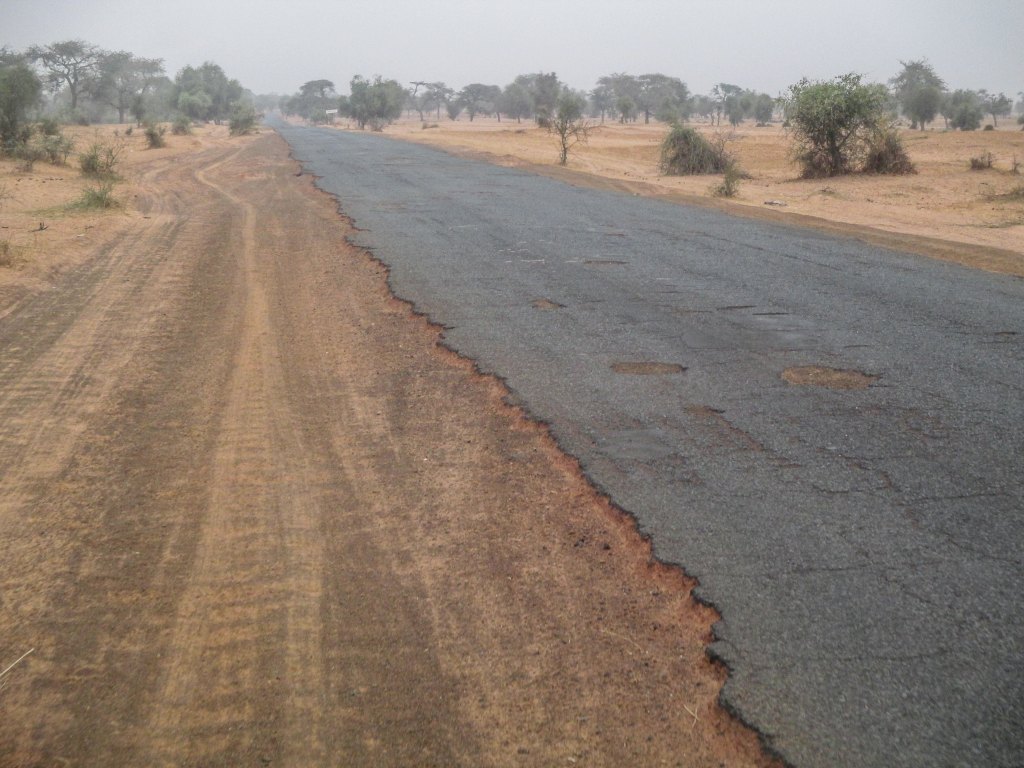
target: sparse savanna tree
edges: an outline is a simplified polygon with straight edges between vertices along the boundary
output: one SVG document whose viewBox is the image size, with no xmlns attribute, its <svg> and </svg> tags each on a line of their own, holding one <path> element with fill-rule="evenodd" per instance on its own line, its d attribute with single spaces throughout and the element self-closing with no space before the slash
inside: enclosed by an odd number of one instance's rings
<svg viewBox="0 0 1024 768">
<path fill-rule="evenodd" d="M 680 79 L 659 73 L 642 74 L 636 78 L 637 87 L 635 101 L 638 108 L 643 113 L 645 124 L 649 124 L 651 116 L 658 113 L 667 114 L 672 112 L 682 117 L 686 111 L 685 106 L 689 97 L 688 87 Z"/>
<path fill-rule="evenodd" d="M 804 79 L 790 88 L 788 98 L 788 112 L 795 144 L 795 157 L 801 165 L 804 177 L 834 176 L 857 170 L 886 120 L 886 87 L 879 85 L 863 83 L 860 75 L 851 73 L 826 81 L 811 81 Z"/>
<path fill-rule="evenodd" d="M 55 92 L 66 86 L 70 99 L 71 111 L 77 110 L 79 98 L 98 82 L 100 62 L 104 54 L 102 50 L 96 46 L 79 39 L 74 39 L 54 43 L 44 46 L 31 46 L 27 52 L 28 58 L 39 63 L 46 70 L 51 89 Z"/>
<path fill-rule="evenodd" d="M 397 81 L 383 78 L 378 75 L 371 81 L 357 74 L 350 82 L 351 93 L 339 106 L 356 121 L 361 129 L 369 125 L 373 131 L 381 131 L 386 126 L 401 116 L 406 96 L 406 92 Z"/>
<path fill-rule="evenodd" d="M 723 114 L 726 114 L 727 103 L 730 96 L 738 96 L 742 94 L 743 89 L 737 85 L 726 83 L 720 83 L 713 86 L 710 96 L 713 106 L 713 114 L 717 118 L 717 122 L 720 126 Z"/>
<path fill-rule="evenodd" d="M 208 61 L 198 67 L 186 66 L 175 76 L 174 103 L 181 112 L 196 120 L 212 120 L 218 123 L 230 117 L 236 104 L 242 100 L 243 90 L 239 82 L 228 78 L 221 67 L 215 63 Z"/>
<path fill-rule="evenodd" d="M 608 85 L 599 81 L 598 85 L 590 92 L 590 101 L 594 116 L 599 118 L 602 124 L 604 123 L 606 115 L 609 111 L 613 110 L 615 105 L 615 95 L 613 89 Z"/>
<path fill-rule="evenodd" d="M 475 119 L 478 113 L 491 114 L 495 111 L 501 96 L 501 87 L 477 83 L 466 85 L 459 93 L 457 99 L 465 109 L 471 122 Z"/>
<path fill-rule="evenodd" d="M 994 128 L 998 126 L 997 119 L 1000 116 L 1006 116 L 1010 115 L 1013 105 L 1011 99 L 1003 93 L 995 94 L 990 94 L 984 89 L 979 92 L 982 108 L 987 113 L 992 115 Z"/>
<path fill-rule="evenodd" d="M 0 150 L 6 151 L 18 142 L 29 110 L 37 104 L 42 90 L 42 83 L 23 57 L 5 49 L 0 49 Z"/>
<path fill-rule="evenodd" d="M 640 84 L 638 78 L 626 73 L 615 73 L 599 78 L 595 92 L 600 91 L 602 95 L 602 100 L 608 110 L 617 113 L 620 122 L 626 122 L 635 119 L 640 92 Z"/>
<path fill-rule="evenodd" d="M 96 87 L 96 96 L 118 111 L 118 123 L 124 123 L 126 114 L 137 104 L 141 103 L 145 95 L 152 87 L 156 79 L 163 74 L 163 63 L 161 59 L 149 59 L 137 57 L 126 51 L 103 53 L 98 66 L 99 77 Z"/>
<path fill-rule="evenodd" d="M 693 113 L 708 120 L 713 122 L 715 110 L 715 101 L 711 96 L 702 94 L 694 96 L 691 100 L 691 106 Z"/>
<path fill-rule="evenodd" d="M 337 102 L 337 96 L 334 83 L 327 79 L 318 79 L 316 80 L 308 81 L 301 86 L 298 93 L 288 99 L 287 106 L 288 113 L 298 115 L 313 123 L 322 123 L 327 121 L 327 110 L 336 108 Z"/>
<path fill-rule="evenodd" d="M 584 113 L 586 105 L 586 99 L 582 95 L 566 90 L 561 94 L 556 103 L 556 108 L 548 123 L 548 130 L 557 137 L 559 145 L 559 163 L 566 166 L 569 155 L 575 146 L 586 143 L 588 139 L 591 125 L 586 119 Z"/>
<path fill-rule="evenodd" d="M 514 82 L 503 88 L 501 99 L 501 110 L 508 118 L 521 122 L 523 118 L 530 118 L 534 112 L 534 101 L 529 89 L 521 83 Z"/>
<path fill-rule="evenodd" d="M 950 127 L 963 131 L 972 131 L 980 128 L 984 113 L 979 92 L 965 89 L 959 89 L 946 96 L 943 100 L 941 109 L 943 114 L 947 119 Z"/>
<path fill-rule="evenodd" d="M 754 104 L 753 111 L 757 126 L 765 126 L 770 123 L 774 115 L 775 101 L 771 96 L 765 93 L 757 94 Z"/>
<path fill-rule="evenodd" d="M 547 127 L 557 108 L 559 99 L 563 90 L 563 86 L 555 72 L 549 73 L 536 73 L 518 76 L 514 82 L 525 87 L 530 94 L 533 104 L 533 114 L 538 126 Z"/>
<path fill-rule="evenodd" d="M 942 78 L 938 76 L 931 64 L 925 59 L 901 61 L 902 70 L 889 81 L 892 92 L 900 109 L 904 115 L 910 118 L 913 127 L 917 127 L 923 130 L 927 124 L 933 121 L 940 110 L 942 95 L 946 86 Z"/>
<path fill-rule="evenodd" d="M 731 94 L 725 97 L 724 104 L 724 109 L 725 115 L 731 126 L 736 127 L 743 121 L 745 111 L 740 94 Z"/>
</svg>

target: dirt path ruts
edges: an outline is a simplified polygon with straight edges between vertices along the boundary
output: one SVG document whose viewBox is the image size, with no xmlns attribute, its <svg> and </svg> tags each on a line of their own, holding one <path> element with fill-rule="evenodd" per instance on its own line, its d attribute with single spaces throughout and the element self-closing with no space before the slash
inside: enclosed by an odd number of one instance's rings
<svg viewBox="0 0 1024 768">
<path fill-rule="evenodd" d="M 277 136 L 214 143 L 195 155 L 154 165 L 143 178 L 145 223 L 104 247 L 51 291 L 24 298 L 0 325 L 0 669 L 30 648 L 37 650 L 0 681 L 0 765 L 713 765 L 763 764 L 755 738 L 714 706 L 723 673 L 703 660 L 703 646 L 713 615 L 691 602 L 688 585 L 676 572 L 649 564 L 647 549 L 624 520 L 594 495 L 542 431 L 502 404 L 501 389 L 437 346 L 438 334 L 387 295 L 382 270 L 343 242 L 347 231 L 329 200 L 300 177 Z"/>
</svg>

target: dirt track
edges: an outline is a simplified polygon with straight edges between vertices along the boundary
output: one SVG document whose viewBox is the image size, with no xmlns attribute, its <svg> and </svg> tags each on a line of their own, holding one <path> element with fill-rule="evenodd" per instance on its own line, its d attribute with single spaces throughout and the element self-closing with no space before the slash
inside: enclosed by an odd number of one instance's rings
<svg viewBox="0 0 1024 768">
<path fill-rule="evenodd" d="M 764 763 L 755 738 L 715 706 L 723 672 L 703 660 L 712 613 L 694 604 L 682 576 L 654 564 L 630 525 L 592 493 L 543 432 L 503 404 L 501 388 L 437 345 L 438 333 L 387 294 L 382 268 L 343 243 L 347 230 L 330 201 L 297 172 L 276 135 L 243 140 L 205 140 L 202 152 L 149 163 L 137 204 L 147 217 L 105 244 L 48 291 L 31 292 L 0 311 L 0 668 L 35 650 L 0 679 L 0 766 L 184 765 L 735 765 Z"/>
</svg>

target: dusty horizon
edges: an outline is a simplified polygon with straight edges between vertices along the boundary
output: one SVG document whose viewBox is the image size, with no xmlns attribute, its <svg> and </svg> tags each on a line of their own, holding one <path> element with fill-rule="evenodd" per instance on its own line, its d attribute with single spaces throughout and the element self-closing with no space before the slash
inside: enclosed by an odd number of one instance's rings
<svg viewBox="0 0 1024 768">
<path fill-rule="evenodd" d="M 927 58 L 949 87 L 1004 92 L 1016 102 L 1024 86 L 1024 77 L 1016 63 L 1017 33 L 1024 28 L 1024 6 L 1011 0 L 993 0 L 965 15 L 961 4 L 912 0 L 892 7 L 881 0 L 866 0 L 854 8 L 828 8 L 803 0 L 784 0 L 769 7 L 740 0 L 728 0 L 711 8 L 698 3 L 648 0 L 633 3 L 524 0 L 513 8 L 463 0 L 442 0 L 427 7 L 407 0 L 351 0 L 343 5 L 316 0 L 298 0 L 282 14 L 279 4 L 253 0 L 242 18 L 223 6 L 189 0 L 164 5 L 140 3 L 127 8 L 116 0 L 8 0 L 0 45 L 19 49 L 77 37 L 109 50 L 128 50 L 140 56 L 163 59 L 169 77 L 185 66 L 212 60 L 254 93 L 293 94 L 306 80 L 329 79 L 344 93 L 353 75 L 382 75 L 407 85 L 413 80 L 443 81 L 457 89 L 471 82 L 505 85 L 522 73 L 555 71 L 571 87 L 590 91 L 599 77 L 616 72 L 660 72 L 683 79 L 693 93 L 706 93 L 720 81 L 777 95 L 802 78 L 825 79 L 851 71 L 883 83 L 900 71 L 900 60 Z M 807 34 L 808 18 L 832 33 Z"/>
</svg>

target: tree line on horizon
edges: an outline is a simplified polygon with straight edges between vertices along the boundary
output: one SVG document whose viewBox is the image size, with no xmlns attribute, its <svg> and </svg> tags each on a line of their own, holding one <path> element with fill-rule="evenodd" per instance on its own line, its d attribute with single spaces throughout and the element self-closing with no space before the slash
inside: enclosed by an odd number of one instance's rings
<svg viewBox="0 0 1024 768">
<path fill-rule="evenodd" d="M 26 129 L 31 120 L 43 118 L 65 124 L 124 123 L 129 115 L 140 127 L 145 122 L 174 121 L 225 121 L 247 110 L 253 112 L 254 96 L 213 61 L 183 68 L 172 78 L 166 75 L 163 59 L 142 57 L 128 51 L 108 51 L 83 40 L 75 39 L 31 46 L 22 52 L 0 47 L 0 149 L 9 152 L 12 146 L 27 142 Z"/>
<path fill-rule="evenodd" d="M 480 115 L 519 122 L 529 118 L 546 127 L 555 114 L 560 97 L 571 97 L 579 103 L 590 120 L 650 123 L 652 119 L 665 123 L 684 122 L 694 116 L 720 126 L 723 118 L 735 127 L 750 119 L 760 126 L 776 120 L 786 121 L 793 88 L 778 97 L 729 83 L 718 83 L 706 94 L 692 94 L 682 79 L 658 73 L 639 75 L 616 73 L 601 77 L 590 91 L 575 90 L 560 80 L 556 73 L 521 74 L 505 87 L 475 82 L 457 90 L 440 81 L 412 81 L 407 88 L 394 79 L 354 77 L 350 84 L 350 95 L 337 94 L 334 83 L 327 79 L 308 81 L 292 96 L 265 95 L 256 98 L 262 109 L 277 109 L 315 123 L 327 121 L 331 112 L 355 120 L 360 127 L 381 128 L 404 114 L 417 114 L 420 120 L 467 117 L 471 121 Z M 964 89 L 949 90 L 927 59 L 900 62 L 902 69 L 885 84 L 875 84 L 890 115 L 905 118 L 915 128 L 923 129 L 941 116 L 946 129 L 977 130 L 989 114 L 993 125 L 1013 112 L 1014 102 L 1003 93 Z M 1024 127 L 1024 90 L 1016 107 Z"/>
</svg>

